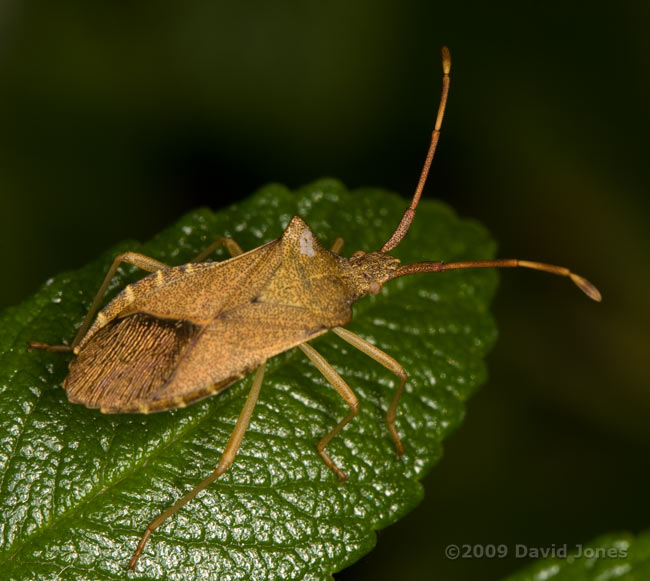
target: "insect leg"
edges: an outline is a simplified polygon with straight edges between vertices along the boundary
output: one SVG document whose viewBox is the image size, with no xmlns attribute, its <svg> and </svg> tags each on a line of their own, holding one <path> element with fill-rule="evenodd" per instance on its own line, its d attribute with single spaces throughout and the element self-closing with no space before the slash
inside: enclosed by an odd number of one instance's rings
<svg viewBox="0 0 650 581">
<path fill-rule="evenodd" d="M 220 237 L 203 251 L 194 258 L 191 262 L 202 262 L 214 251 L 221 246 L 225 246 L 232 257 L 238 256 L 244 252 L 239 245 L 231 237 Z"/>
<path fill-rule="evenodd" d="M 405 369 L 392 357 L 359 336 L 341 327 L 334 327 L 331 330 L 344 340 L 367 355 L 398 376 L 400 380 L 399 384 L 387 413 L 386 418 L 389 430 L 396 446 L 398 456 L 402 456 L 404 452 L 403 447 L 395 426 L 396 413 L 398 404 L 405 387 L 407 376 Z"/>
<path fill-rule="evenodd" d="M 266 361 L 257 368 L 250 391 L 216 468 L 211 474 L 197 485 L 187 494 L 178 500 L 152 521 L 147 527 L 138 544 L 136 549 L 127 566 L 130 569 L 134 569 L 137 561 L 152 533 L 166 520 L 174 514 L 227 470 L 233 462 L 242 442 L 260 392 L 266 365 Z"/>
<path fill-rule="evenodd" d="M 335 240 L 332 245 L 330 249 L 330 251 L 336 254 L 338 254 L 343 246 L 344 242 L 343 238 L 339 236 Z"/>
<path fill-rule="evenodd" d="M 317 445 L 317 449 L 328 467 L 336 473 L 340 480 L 344 480 L 347 478 L 346 474 L 339 469 L 329 455 L 325 452 L 325 448 L 330 442 L 359 412 L 359 404 L 356 396 L 348 385 L 327 361 L 312 347 L 308 343 L 304 343 L 298 346 L 307 356 L 317 368 L 330 383 L 351 409 L 349 413 L 325 436 L 321 439 Z"/>
<path fill-rule="evenodd" d="M 28 343 L 29 350 L 36 349 L 42 349 L 50 351 L 72 351 L 83 338 L 91 323 L 93 317 L 100 305 L 102 300 L 115 273 L 122 262 L 130 264 L 149 272 L 154 272 L 169 266 L 164 263 L 139 253 L 131 252 L 126 252 L 119 255 L 115 258 L 104 279 L 93 301 L 89 310 L 72 342 L 70 346 L 64 345 L 51 345 L 44 343 L 33 341 Z"/>
</svg>

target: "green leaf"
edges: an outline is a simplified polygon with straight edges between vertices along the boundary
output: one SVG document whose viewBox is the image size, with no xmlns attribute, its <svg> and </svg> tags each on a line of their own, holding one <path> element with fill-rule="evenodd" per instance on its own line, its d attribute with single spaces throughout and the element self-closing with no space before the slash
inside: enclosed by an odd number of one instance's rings
<svg viewBox="0 0 650 581">
<path fill-rule="evenodd" d="M 230 470 L 154 533 L 131 578 L 325 579 L 369 551 L 375 543 L 375 531 L 397 520 L 417 504 L 424 493 L 418 481 L 442 455 L 441 440 L 460 424 L 466 399 L 486 377 L 483 357 L 497 336 L 487 305 L 497 285 L 494 271 L 466 271 L 404 277 L 387 284 L 381 294 L 358 301 L 350 328 L 400 360 L 410 375 L 396 422 L 407 453 L 399 461 L 385 424 L 385 413 L 396 385 L 395 376 L 330 333 L 312 342 L 349 383 L 361 401 L 361 413 L 327 448 L 350 477 L 343 485 L 323 463 L 314 446 L 347 412 L 347 407 L 298 349 L 287 352 L 269 362 L 260 398 L 239 454 Z M 51 278 L 35 296 L 0 316 L 0 505 L 0 577 L 27 579 L 122 579 L 128 560 L 148 522 L 213 470 L 240 410 L 251 382 L 250 376 L 220 394 L 184 409 L 149 415 L 105 415 L 68 402 L 61 388 L 70 355 L 25 351 L 28 339 L 56 343 L 72 339 L 114 255 L 129 248 L 175 265 L 185 262 L 219 236 L 232 235 L 246 251 L 279 236 L 293 215 L 300 214 L 326 246 L 339 234 L 346 239 L 343 255 L 359 249 L 378 250 L 397 223 L 408 201 L 387 192 L 366 189 L 349 192 L 337 181 L 322 180 L 292 193 L 278 184 L 268 186 L 246 201 L 216 214 L 204 209 L 191 213 L 147 244 L 123 243 L 83 269 Z M 404 261 L 491 257 L 495 249 L 485 230 L 474 222 L 460 221 L 448 207 L 424 200 L 408 236 L 394 253 Z M 115 278 L 111 293 L 143 275 L 132 267 L 122 267 Z M 226 258 L 219 250 L 214 259 Z"/>
<path fill-rule="evenodd" d="M 610 534 L 599 538 L 583 546 L 568 547 L 564 545 L 540 548 L 553 551 L 547 558 L 541 559 L 515 575 L 508 577 L 507 581 L 608 581 L 612 580 L 627 581 L 647 581 L 650 577 L 650 532 L 646 531 L 637 537 L 628 533 Z"/>
</svg>

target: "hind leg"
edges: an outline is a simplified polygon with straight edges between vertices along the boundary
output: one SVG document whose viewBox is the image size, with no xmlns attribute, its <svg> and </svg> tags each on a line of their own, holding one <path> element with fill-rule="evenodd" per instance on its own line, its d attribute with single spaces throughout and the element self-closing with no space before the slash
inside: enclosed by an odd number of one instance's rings
<svg viewBox="0 0 650 581">
<path fill-rule="evenodd" d="M 93 317 L 98 309 L 111 281 L 119 266 L 123 263 L 131 264 L 148 272 L 152 272 L 169 267 L 164 263 L 142 254 L 133 252 L 126 252 L 119 255 L 115 258 L 104 279 L 78 331 L 70 345 L 52 345 L 36 341 L 32 341 L 28 343 L 28 350 L 39 349 L 56 352 L 71 351 L 80 343 L 91 324 Z"/>
</svg>

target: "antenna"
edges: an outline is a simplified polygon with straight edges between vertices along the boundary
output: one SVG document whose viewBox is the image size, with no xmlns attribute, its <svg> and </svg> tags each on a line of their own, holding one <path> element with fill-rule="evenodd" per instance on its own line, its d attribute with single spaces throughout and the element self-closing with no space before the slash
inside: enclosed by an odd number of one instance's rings
<svg viewBox="0 0 650 581">
<path fill-rule="evenodd" d="M 568 268 L 544 263 L 515 259 L 487 259 L 445 263 L 428 261 L 415 263 L 401 266 L 394 273 L 392 278 L 418 273 L 429 272 L 440 272 L 448 270 L 475 268 L 505 268 L 522 267 L 568 277 L 591 299 L 600 302 L 602 298 L 597 288 L 585 278 L 572 272 Z M 381 249 L 382 254 L 391 251 L 403 240 L 409 229 L 424 186 L 426 182 L 439 139 L 449 91 L 451 60 L 449 49 L 444 45 L 441 50 L 443 74 L 441 94 L 435 126 L 432 133 L 430 145 L 416 189 L 410 204 L 404 213 L 396 229 Z"/>
<path fill-rule="evenodd" d="M 395 248 L 402 240 L 408 231 L 411 223 L 414 217 L 416 208 L 420 199 L 423 188 L 426 182 L 439 139 L 441 126 L 445 111 L 448 96 L 450 81 L 449 75 L 451 66 L 451 59 L 449 49 L 444 45 L 441 50 L 443 72 L 442 89 L 435 126 L 432 133 L 430 145 L 420 177 L 413 197 L 410 205 L 404 213 L 400 222 L 395 231 L 381 249 L 382 253 L 388 252 Z"/>
<path fill-rule="evenodd" d="M 475 268 L 507 268 L 522 267 L 537 270 L 570 278 L 588 297 L 598 302 L 602 300 L 601 294 L 592 283 L 583 277 L 572 272 L 567 268 L 559 266 L 537 262 L 515 259 L 487 259 L 483 260 L 464 261 L 447 263 L 439 262 L 418 262 L 399 267 L 394 273 L 393 278 L 423 272 L 440 272 L 448 270 Z"/>
</svg>

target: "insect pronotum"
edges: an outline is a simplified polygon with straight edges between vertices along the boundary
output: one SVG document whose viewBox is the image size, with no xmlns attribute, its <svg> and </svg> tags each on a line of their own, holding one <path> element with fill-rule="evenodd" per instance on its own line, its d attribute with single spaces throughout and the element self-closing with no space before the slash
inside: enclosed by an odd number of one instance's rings
<svg viewBox="0 0 650 581">
<path fill-rule="evenodd" d="M 385 417 L 399 456 L 404 452 L 395 424 L 396 412 L 408 376 L 396 360 L 359 336 L 343 328 L 351 319 L 351 304 L 366 294 L 378 294 L 386 282 L 405 275 L 471 268 L 524 267 L 568 277 L 591 298 L 599 302 L 601 295 L 589 281 L 563 267 L 518 259 L 475 260 L 449 263 L 428 261 L 404 265 L 389 253 L 403 240 L 414 217 L 439 138 L 449 89 L 450 55 L 447 47 L 442 47 L 443 81 L 437 117 L 424 166 L 412 200 L 392 235 L 377 252 L 356 251 L 349 259 L 338 255 L 344 241 L 338 237 L 329 251 L 321 245 L 301 217 L 294 217 L 280 238 L 245 253 L 232 238 L 219 238 L 188 264 L 173 267 L 139 253 L 127 252 L 115 257 L 71 345 L 52 345 L 31 341 L 29 348 L 73 352 L 74 356 L 63 384 L 69 400 L 106 413 L 145 413 L 178 408 L 219 392 L 255 370 L 253 384 L 217 466 L 209 476 L 148 524 L 127 567 L 133 569 L 149 538 L 158 527 L 228 469 L 236 457 L 262 385 L 266 360 L 295 346 L 301 349 L 349 406 L 349 413 L 320 440 L 316 447 L 324 462 L 342 481 L 347 477 L 326 452 L 328 444 L 357 414 L 360 406 L 352 389 L 308 341 L 329 330 L 394 373 L 400 379 Z M 124 261 L 151 273 L 140 281 L 125 287 L 92 321 L 118 267 Z M 222 262 L 203 262 L 216 248 L 225 246 L 233 258 Z"/>
</svg>

